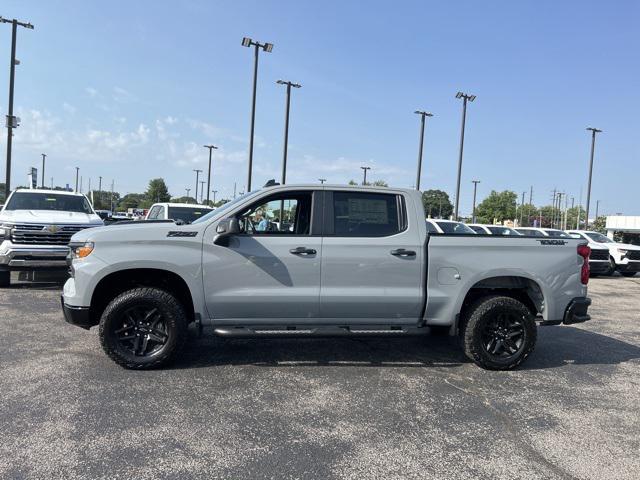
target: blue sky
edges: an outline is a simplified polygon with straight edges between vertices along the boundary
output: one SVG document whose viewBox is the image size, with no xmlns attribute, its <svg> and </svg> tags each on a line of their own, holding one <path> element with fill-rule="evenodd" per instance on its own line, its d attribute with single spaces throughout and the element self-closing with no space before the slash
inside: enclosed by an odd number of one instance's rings
<svg viewBox="0 0 640 480">
<path fill-rule="evenodd" d="M 227 197 L 245 184 L 251 95 L 252 52 L 240 45 L 243 35 L 276 44 L 272 54 L 261 54 L 258 93 L 254 186 L 280 176 L 284 109 L 284 88 L 274 84 L 279 77 L 303 84 L 292 96 L 288 181 L 310 182 L 322 177 L 338 184 L 361 177 L 360 165 L 372 166 L 370 176 L 404 188 L 414 185 L 419 125 L 416 108 L 434 112 L 426 131 L 422 187 L 455 191 L 461 105 L 454 95 L 460 89 L 478 96 L 468 110 L 461 197 L 461 214 L 471 211 L 472 179 L 480 179 L 479 199 L 492 190 L 534 191 L 534 204 L 549 203 L 553 188 L 565 191 L 577 201 L 586 184 L 590 142 L 587 125 L 603 129 L 597 144 L 592 198 L 601 200 L 601 212 L 640 215 L 638 196 L 640 77 L 640 3 L 632 1 L 498 1 L 398 2 L 135 1 L 112 0 L 108 2 L 3 0 L 0 16 L 33 22 L 35 31 L 19 29 L 15 108 L 23 123 L 15 132 L 13 183 L 24 183 L 28 166 L 40 167 L 40 152 L 48 153 L 47 182 L 52 175 L 56 184 L 74 183 L 75 165 L 81 168 L 85 190 L 90 176 L 95 187 L 99 174 L 123 193 L 143 191 L 150 177 L 165 177 L 172 195 L 182 195 L 195 184 L 194 168 L 206 169 L 208 142 L 220 146 L 214 157 L 213 186 Z M 0 25 L 0 68 L 0 111 L 7 112 L 10 26 Z M 0 143 L 3 160 L 7 139 L 3 128 Z M 0 175 L 4 179 L 4 159 Z"/>
</svg>

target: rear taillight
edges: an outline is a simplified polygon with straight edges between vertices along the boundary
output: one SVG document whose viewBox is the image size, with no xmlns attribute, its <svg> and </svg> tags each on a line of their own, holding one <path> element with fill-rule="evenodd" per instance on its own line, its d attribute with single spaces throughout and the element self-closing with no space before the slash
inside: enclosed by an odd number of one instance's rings
<svg viewBox="0 0 640 480">
<path fill-rule="evenodd" d="M 577 250 L 578 255 L 583 258 L 583 262 L 581 270 L 581 282 L 584 286 L 588 284 L 590 272 L 589 267 L 589 258 L 591 251 L 590 246 L 582 244 L 584 245 L 578 245 Z"/>
</svg>

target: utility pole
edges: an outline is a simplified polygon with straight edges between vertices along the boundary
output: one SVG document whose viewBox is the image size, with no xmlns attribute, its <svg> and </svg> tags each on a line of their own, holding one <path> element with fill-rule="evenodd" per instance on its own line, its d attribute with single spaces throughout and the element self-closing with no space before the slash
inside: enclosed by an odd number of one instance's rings
<svg viewBox="0 0 640 480">
<path fill-rule="evenodd" d="M 195 196 L 194 196 L 196 203 L 198 203 L 198 192 L 199 178 L 199 174 L 203 171 L 199 169 L 195 169 L 192 171 L 196 172 L 195 194 Z"/>
<path fill-rule="evenodd" d="M 110 207 L 110 211 L 113 212 L 114 212 L 114 181 L 112 178 L 111 187 L 111 192 Z"/>
<path fill-rule="evenodd" d="M 526 192 L 522 192 L 522 198 L 520 208 L 520 218 L 519 225 L 521 228 L 523 220 L 524 202 Z"/>
<path fill-rule="evenodd" d="M 16 19 L 8 20 L 0 16 L 0 23 L 12 23 L 12 35 L 11 52 L 10 69 L 9 92 L 9 99 L 7 121 L 7 144 L 6 167 L 5 192 L 5 200 L 10 195 L 12 147 L 13 128 L 19 126 L 17 117 L 13 116 L 13 110 L 15 83 L 15 66 L 20 63 L 16 59 L 16 49 L 17 27 L 20 26 L 29 29 L 34 29 L 33 24 L 21 22 Z"/>
<path fill-rule="evenodd" d="M 184 189 L 186 190 L 187 203 L 189 202 L 189 198 L 190 190 L 192 190 L 188 188 Z"/>
<path fill-rule="evenodd" d="M 477 184 L 482 182 L 479 180 L 473 180 L 472 182 L 474 185 L 473 201 L 472 218 L 472 223 L 476 223 L 476 200 Z"/>
<path fill-rule="evenodd" d="M 589 127 L 585 130 L 592 131 L 592 137 L 590 155 L 589 171 L 588 180 L 587 192 L 586 207 L 585 230 L 588 230 L 589 224 L 590 197 L 591 193 L 592 175 L 595 144 L 596 134 L 603 131 L 596 128 Z"/>
<path fill-rule="evenodd" d="M 204 203 L 203 202 L 204 192 L 203 194 L 204 186 L 205 181 L 203 180 L 201 181 L 200 182 L 200 204 Z M 196 200 L 197 202 L 197 199 Z"/>
<path fill-rule="evenodd" d="M 554 188 L 553 192 L 552 207 L 551 216 L 550 227 L 553 227 L 555 221 L 556 207 L 556 203 L 557 189 Z"/>
<path fill-rule="evenodd" d="M 79 192 L 82 193 L 83 193 L 83 178 L 84 177 L 80 176 L 80 187 Z"/>
<path fill-rule="evenodd" d="M 99 194 L 98 192 L 99 198 L 99 204 L 101 209 L 105 207 L 102 204 L 102 186 L 101 188 L 102 182 L 102 176 L 99 176 L 99 189 L 98 187 Z"/>
<path fill-rule="evenodd" d="M 214 205 L 216 201 L 216 195 L 218 191 L 216 190 L 212 190 L 213 196 L 213 201 Z"/>
<path fill-rule="evenodd" d="M 527 213 L 527 226 L 530 226 L 531 222 L 531 218 L 530 220 L 531 215 L 532 201 L 533 190 L 533 186 L 530 186 L 529 199 Z"/>
<path fill-rule="evenodd" d="M 421 119 L 420 139 L 419 144 L 418 162 L 417 169 L 416 184 L 415 186 L 416 190 L 420 190 L 421 171 L 422 167 L 423 152 L 423 148 L 425 125 L 425 117 L 431 117 L 434 115 L 425 111 L 416 111 L 413 113 L 420 115 Z"/>
<path fill-rule="evenodd" d="M 473 102 L 477 96 L 468 94 L 461 92 L 457 92 L 456 97 L 457 99 L 463 98 L 463 107 L 461 129 L 460 143 L 458 165 L 457 183 L 455 201 L 454 220 L 458 220 L 459 204 L 460 188 L 462 164 L 464 143 L 467 102 Z"/>
<path fill-rule="evenodd" d="M 44 190 L 45 186 L 45 163 L 45 159 L 47 155 L 43 153 L 42 154 L 42 172 L 41 174 L 42 176 L 41 186 Z"/>
<path fill-rule="evenodd" d="M 301 85 L 290 81 L 277 80 L 276 84 L 286 85 L 286 95 L 285 118 L 284 138 L 282 171 L 281 182 L 283 186 L 286 182 L 286 169 L 287 165 L 288 145 L 289 119 L 290 112 L 290 108 L 291 88 L 301 88 Z"/>
<path fill-rule="evenodd" d="M 210 184 L 211 174 L 212 154 L 212 150 L 219 148 L 214 145 L 205 145 L 202 147 L 210 149 L 209 150 L 209 160 L 208 167 L 207 188 L 207 206 L 209 203 L 209 194 L 211 185 Z"/>
<path fill-rule="evenodd" d="M 364 176 L 363 179 L 363 185 L 367 185 L 367 171 L 371 169 L 371 167 L 366 166 L 362 166 L 360 167 L 363 171 Z"/>
<path fill-rule="evenodd" d="M 582 186 L 580 189 L 579 203 L 577 216 L 576 225 L 576 230 L 580 229 L 580 221 L 582 205 Z"/>
<path fill-rule="evenodd" d="M 599 204 L 600 200 L 597 200 L 596 203 L 596 211 L 595 218 L 597 221 L 599 209 Z"/>
<path fill-rule="evenodd" d="M 79 180 L 79 167 L 75 167 L 76 169 L 76 175 L 75 186 L 75 190 L 76 194 L 78 192 Z"/>
<path fill-rule="evenodd" d="M 255 41 L 245 36 L 242 41 L 242 46 L 247 47 L 254 47 L 254 64 L 253 81 L 252 100 L 251 121 L 250 128 L 249 151 L 248 171 L 247 182 L 247 191 L 251 191 L 253 156 L 255 122 L 256 95 L 259 53 L 260 49 L 268 53 L 272 52 L 273 44 L 269 43 L 262 43 Z"/>
<path fill-rule="evenodd" d="M 52 191 L 54 187 L 53 184 L 54 184 L 53 177 L 51 177 L 51 187 Z"/>
</svg>

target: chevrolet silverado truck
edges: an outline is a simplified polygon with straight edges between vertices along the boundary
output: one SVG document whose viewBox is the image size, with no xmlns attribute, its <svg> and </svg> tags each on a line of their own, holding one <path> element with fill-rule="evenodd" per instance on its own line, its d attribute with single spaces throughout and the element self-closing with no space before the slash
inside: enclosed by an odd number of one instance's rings
<svg viewBox="0 0 640 480">
<path fill-rule="evenodd" d="M 133 222 L 77 232 L 71 239 L 69 260 L 71 276 L 63 288 L 62 307 L 66 321 L 86 329 L 99 325 L 99 338 L 106 355 L 125 368 L 145 369 L 164 365 L 177 357 L 186 340 L 188 325 L 212 327 L 215 334 L 225 337 L 376 336 L 415 335 L 442 329 L 458 336 L 465 354 L 481 368 L 503 370 L 517 367 L 531 354 L 537 339 L 537 322 L 547 325 L 572 324 L 589 320 L 587 289 L 589 277 L 589 251 L 586 240 L 428 233 L 420 191 L 391 188 L 318 185 L 275 185 L 245 194 L 185 226 L 168 221 Z"/>
<path fill-rule="evenodd" d="M 618 243 L 599 232 L 579 230 L 572 230 L 568 232 L 572 237 L 587 240 L 590 244 L 594 243 L 602 249 L 606 248 L 606 253 L 601 257 L 608 262 L 608 267 L 604 274 L 608 275 L 613 275 L 617 270 L 622 276 L 629 277 L 634 277 L 640 270 L 640 246 L 630 244 Z"/>
<path fill-rule="evenodd" d="M 67 269 L 66 258 L 69 252 L 68 244 L 73 234 L 86 228 L 102 226 L 103 222 L 94 211 L 86 197 L 80 193 L 52 190 L 19 189 L 11 193 L 0 213 L 0 287 L 10 286 L 10 271 L 52 269 Z"/>
</svg>

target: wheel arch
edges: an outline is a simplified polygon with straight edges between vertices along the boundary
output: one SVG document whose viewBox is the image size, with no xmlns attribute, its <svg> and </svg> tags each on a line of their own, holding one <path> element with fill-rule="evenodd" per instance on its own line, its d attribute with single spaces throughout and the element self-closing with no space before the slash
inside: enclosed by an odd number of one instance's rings
<svg viewBox="0 0 640 480">
<path fill-rule="evenodd" d="M 112 272 L 100 279 L 93 291 L 90 306 L 90 319 L 94 324 L 98 324 L 103 311 L 111 300 L 124 291 L 140 287 L 156 287 L 171 293 L 182 305 L 187 315 L 188 324 L 195 320 L 194 302 L 187 282 L 178 274 L 168 270 L 152 268 L 133 268 Z"/>
</svg>

